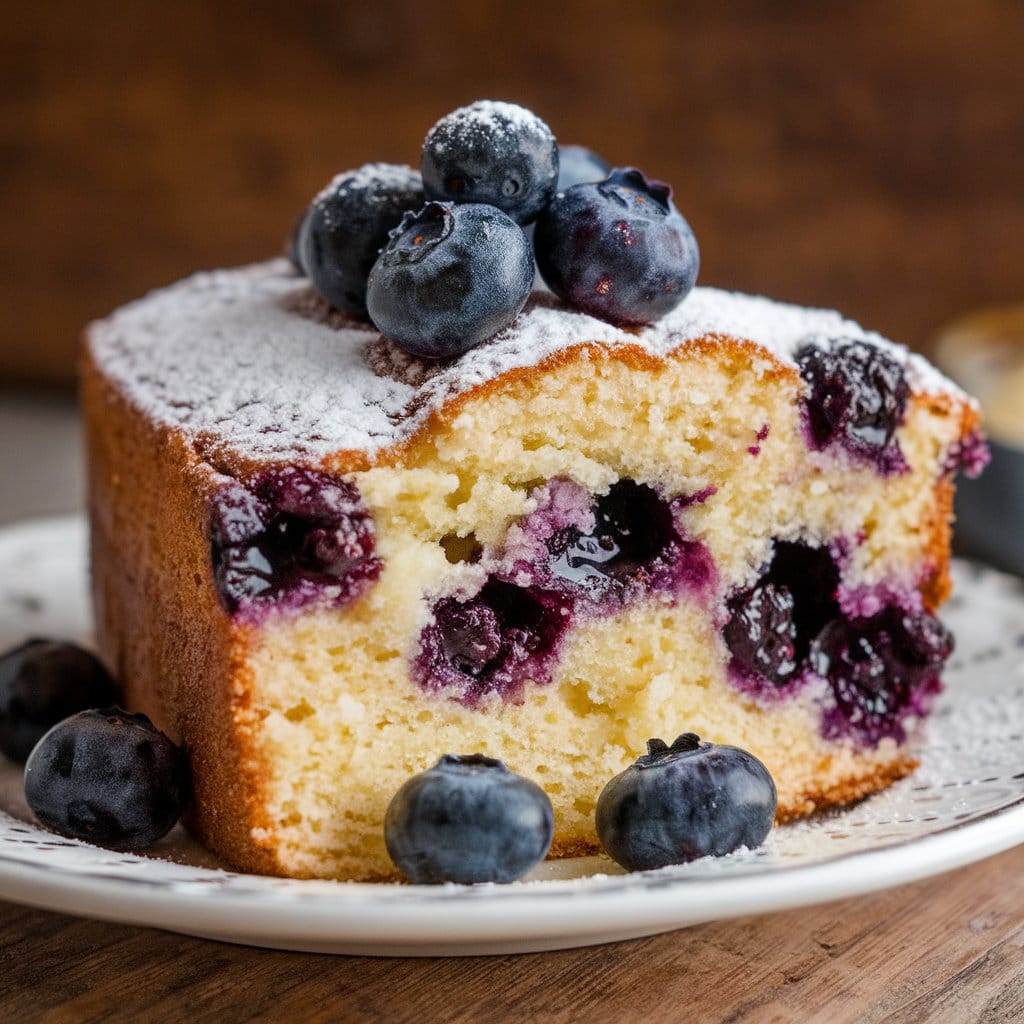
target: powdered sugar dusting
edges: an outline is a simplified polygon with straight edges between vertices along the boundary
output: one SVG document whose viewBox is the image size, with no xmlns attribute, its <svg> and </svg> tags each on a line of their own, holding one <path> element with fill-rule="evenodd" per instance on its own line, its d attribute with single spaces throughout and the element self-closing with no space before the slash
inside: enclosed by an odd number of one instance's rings
<svg viewBox="0 0 1024 1024">
<path fill-rule="evenodd" d="M 517 135 L 524 132 L 532 133 L 554 142 L 554 136 L 547 124 L 525 107 L 504 101 L 481 100 L 451 112 L 439 120 L 427 135 L 427 140 L 435 153 L 441 154 L 449 139 L 470 140 L 474 134 L 479 135 L 481 142 L 486 145 L 499 134 Z"/>
<path fill-rule="evenodd" d="M 192 441 L 211 437 L 243 458 L 318 463 L 338 451 L 363 451 L 370 457 L 410 436 L 448 400 L 511 370 L 530 366 L 557 352 L 578 344 L 633 345 L 661 358 L 690 341 L 711 336 L 751 340 L 788 363 L 802 343 L 840 337 L 865 340 L 883 347 L 905 366 L 913 390 L 962 397 L 962 393 L 924 360 L 832 311 L 807 309 L 711 288 L 698 288 L 674 311 L 655 325 L 629 333 L 560 305 L 548 294 L 536 292 L 515 323 L 492 340 L 447 363 L 429 365 L 397 351 L 374 331 L 329 311 L 284 259 L 244 268 L 201 273 L 130 304 L 90 327 L 89 341 L 97 363 L 151 419 L 182 430 Z"/>
<path fill-rule="evenodd" d="M 370 163 L 355 169 L 338 174 L 314 199 L 312 205 L 322 205 L 336 195 L 344 195 L 350 192 L 368 191 L 372 193 L 371 200 L 379 194 L 384 202 L 391 196 L 405 192 L 414 192 L 423 189 L 420 173 L 407 165 L 384 163 Z"/>
</svg>

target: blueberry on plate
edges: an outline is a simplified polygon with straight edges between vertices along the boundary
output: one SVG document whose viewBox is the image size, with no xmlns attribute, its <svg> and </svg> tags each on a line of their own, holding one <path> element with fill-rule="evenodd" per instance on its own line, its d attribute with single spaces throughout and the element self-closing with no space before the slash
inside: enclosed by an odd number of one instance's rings
<svg viewBox="0 0 1024 1024">
<path fill-rule="evenodd" d="M 0 656 L 0 752 L 15 761 L 24 762 L 36 744 L 51 727 L 68 716 L 85 709 L 115 703 L 118 698 L 116 685 L 105 667 L 94 654 L 72 643 L 34 637 Z"/>
<path fill-rule="evenodd" d="M 447 115 L 437 122 L 427 135 L 423 145 L 421 167 L 424 186 L 428 198 L 463 203 L 484 203 L 501 209 L 521 225 L 531 223 L 554 195 L 559 171 L 559 156 L 555 137 L 546 123 L 526 108 L 511 103 L 492 101 L 479 101 Z"/>
<path fill-rule="evenodd" d="M 559 170 L 556 191 L 560 193 L 575 185 L 600 182 L 606 178 L 612 169 L 610 163 L 601 156 L 588 148 L 578 145 L 559 145 Z"/>
<path fill-rule="evenodd" d="M 777 806 L 776 786 L 765 766 L 750 754 L 736 747 L 703 742 L 692 732 L 679 736 L 670 747 L 659 739 L 648 740 L 648 752 L 606 785 L 597 802 L 596 831 L 607 854 L 628 870 L 646 870 L 687 862 L 707 855 L 722 856 L 743 846 L 754 848 L 761 844 L 772 826 Z"/>
<path fill-rule="evenodd" d="M 297 226 L 293 249 L 295 258 L 320 296 L 340 311 L 356 319 L 367 320 L 366 287 L 367 278 L 380 250 L 387 242 L 389 233 L 409 210 L 416 210 L 423 204 L 424 194 L 419 174 L 407 166 L 382 163 L 374 163 L 338 175 L 315 199 Z"/>
<path fill-rule="evenodd" d="M 546 856 L 553 836 L 553 813 L 550 801 L 539 785 L 511 771 L 499 760 L 477 754 L 464 756 L 444 755 L 434 767 L 409 779 L 390 801 L 385 818 L 385 842 L 392 861 L 415 884 L 500 882 L 516 881 Z"/>
<path fill-rule="evenodd" d="M 672 202 L 670 187 L 647 179 L 639 170 L 615 169 L 600 183 L 576 185 L 558 193 L 537 221 L 534 237 L 536 260 L 544 281 L 556 295 L 576 308 L 595 317 L 620 326 L 638 326 L 651 323 L 676 307 L 692 290 L 699 270 L 699 251 L 693 232 Z"/>
<path fill-rule="evenodd" d="M 82 711 L 55 725 L 34 748 L 25 766 L 24 785 L 27 804 L 46 827 L 63 835 L 121 852 L 147 848 L 170 831 L 181 815 L 191 794 L 186 754 L 142 714 L 130 714 L 115 707 Z"/>
<path fill-rule="evenodd" d="M 367 300 L 370 317 L 380 332 L 409 353 L 427 359 L 458 356 L 508 326 L 521 311 L 532 288 L 534 265 L 528 241 L 519 226 L 498 208 L 482 204 L 459 205 L 429 201 L 420 211 L 405 216 L 370 272 Z"/>
</svg>

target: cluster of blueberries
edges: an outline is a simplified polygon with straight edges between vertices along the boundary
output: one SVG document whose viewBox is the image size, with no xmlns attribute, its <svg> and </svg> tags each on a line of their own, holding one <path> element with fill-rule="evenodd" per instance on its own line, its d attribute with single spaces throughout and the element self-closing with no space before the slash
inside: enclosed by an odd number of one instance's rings
<svg viewBox="0 0 1024 1024">
<path fill-rule="evenodd" d="M 776 786 L 765 766 L 748 752 L 732 746 L 702 742 L 695 734 L 685 733 L 670 745 L 659 739 L 648 740 L 648 751 L 604 787 L 598 799 L 595 820 L 598 837 L 609 856 L 628 870 L 650 870 L 711 855 L 720 857 L 744 846 L 759 847 L 771 829 L 777 806 Z M 548 796 L 534 782 L 509 771 L 501 761 L 477 755 L 465 757 L 444 756 L 433 768 L 410 779 L 391 800 L 385 819 L 385 840 L 391 860 L 415 883 L 513 881 L 523 876 L 545 856 L 553 836 L 553 812 Z"/>
<path fill-rule="evenodd" d="M 186 753 L 141 714 L 129 714 L 118 707 L 119 687 L 94 654 L 72 643 L 34 638 L 0 656 L 0 751 L 14 761 L 25 762 L 24 786 L 27 803 L 43 824 L 61 834 L 119 851 L 140 850 L 155 843 L 175 825 L 189 801 L 192 786 Z"/>
<path fill-rule="evenodd" d="M 189 802 L 191 786 L 186 754 L 144 715 L 127 713 L 115 706 L 119 689 L 95 655 L 71 643 L 34 638 L 0 657 L 0 753 L 25 764 L 25 800 L 42 823 L 58 833 L 119 851 L 144 850 L 171 830 Z M 776 788 L 764 764 L 736 747 L 706 743 L 687 732 L 670 745 L 650 739 L 647 754 L 609 782 L 599 797 L 596 814 L 597 832 L 608 854 L 629 870 L 644 870 L 760 845 L 771 828 L 776 810 Z M 554 833 L 551 801 L 537 784 L 508 770 L 501 761 L 477 754 L 442 757 L 436 766 L 407 780 L 387 807 L 384 831 L 387 850 L 398 868 L 414 883 L 510 882 L 522 876 L 546 855 Z"/>
<path fill-rule="evenodd" d="M 839 600 L 840 572 L 834 552 L 799 542 L 775 540 L 772 558 L 752 586 L 734 593 L 728 600 L 729 616 L 722 633 L 731 654 L 732 681 L 746 692 L 766 696 L 799 686 L 808 670 L 829 683 L 836 705 L 823 711 L 823 732 L 828 738 L 847 737 L 873 747 L 889 736 L 900 743 L 906 738 L 905 717 L 922 714 L 940 687 L 940 670 L 953 649 L 953 637 L 936 616 L 908 601 L 905 607 L 890 598 L 880 602 L 881 609 L 869 615 L 844 614 Z"/>
<path fill-rule="evenodd" d="M 679 304 L 693 288 L 699 268 L 699 253 L 694 234 L 671 200 L 671 189 L 631 168 L 614 169 L 599 155 L 579 146 L 559 146 L 549 126 L 529 110 L 511 103 L 480 101 L 442 117 L 425 137 L 420 174 L 406 166 L 376 163 L 337 176 L 313 201 L 293 231 L 289 257 L 324 300 L 353 319 L 372 322 L 382 334 L 413 355 L 430 360 L 459 356 L 514 322 L 532 290 L 536 265 L 546 283 L 559 298 L 585 313 L 620 326 L 649 325 Z"/>
</svg>

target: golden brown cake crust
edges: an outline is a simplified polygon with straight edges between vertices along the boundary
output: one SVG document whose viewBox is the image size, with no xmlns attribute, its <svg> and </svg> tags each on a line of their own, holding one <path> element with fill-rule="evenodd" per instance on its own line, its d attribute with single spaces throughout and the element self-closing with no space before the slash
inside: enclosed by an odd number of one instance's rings
<svg viewBox="0 0 1024 1024">
<path fill-rule="evenodd" d="M 915 770 L 919 763 L 916 759 L 900 755 L 885 764 L 871 766 L 865 771 L 845 777 L 823 788 L 803 793 L 800 798 L 778 808 L 775 821 L 781 824 L 836 808 L 841 808 L 886 788 Z"/>
<path fill-rule="evenodd" d="M 922 581 L 921 590 L 924 606 L 933 613 L 944 604 L 952 592 L 952 584 L 949 571 L 954 511 L 954 471 L 952 467 L 938 482 L 931 516 L 923 526 L 928 537 L 927 557 L 933 571 Z M 931 410 L 938 416 L 952 416 L 959 420 L 958 433 L 959 438 L 967 438 L 981 431 L 981 416 L 978 408 L 967 402 L 956 403 L 948 396 L 931 396 L 928 401 Z"/>
<path fill-rule="evenodd" d="M 127 706 L 147 712 L 158 726 L 186 747 L 193 768 L 195 796 L 188 820 L 198 837 L 232 864 L 261 873 L 279 872 L 275 857 L 253 842 L 251 830 L 265 824 L 261 793 L 263 768 L 251 745 L 247 680 L 235 652 L 233 628 L 217 599 L 212 580 L 208 545 L 203 528 L 212 474 L 177 432 L 155 425 L 110 385 L 87 351 L 81 367 L 82 401 L 87 431 L 92 580 L 98 647 L 122 684 Z"/>
</svg>

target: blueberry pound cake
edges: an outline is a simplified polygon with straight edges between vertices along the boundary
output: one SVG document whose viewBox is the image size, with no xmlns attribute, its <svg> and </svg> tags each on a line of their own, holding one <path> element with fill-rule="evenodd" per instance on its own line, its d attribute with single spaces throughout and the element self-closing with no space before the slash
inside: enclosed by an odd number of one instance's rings
<svg viewBox="0 0 1024 1024">
<path fill-rule="evenodd" d="M 405 780 L 451 752 L 485 752 L 541 785 L 555 808 L 554 856 L 596 851 L 594 808 L 604 782 L 627 767 L 648 737 L 687 731 L 747 749 L 770 768 L 784 821 L 876 792 L 914 768 L 908 744 L 937 694 L 951 639 L 934 614 L 947 596 L 952 476 L 982 460 L 977 406 L 921 358 L 835 314 L 699 286 L 653 325 L 620 329 L 535 290 L 513 324 L 487 342 L 449 360 L 423 361 L 326 304 L 286 260 L 195 276 L 126 307 L 88 329 L 82 377 L 89 455 L 93 582 L 99 642 L 133 709 L 143 711 L 189 751 L 195 787 L 191 827 L 206 844 L 238 868 L 293 877 L 393 878 L 381 831 L 386 805 Z"/>
</svg>

